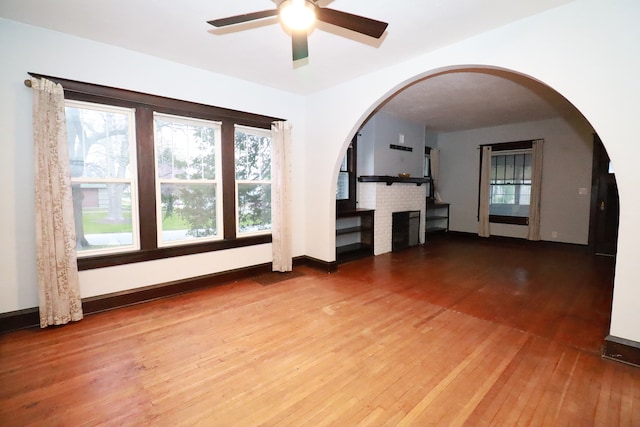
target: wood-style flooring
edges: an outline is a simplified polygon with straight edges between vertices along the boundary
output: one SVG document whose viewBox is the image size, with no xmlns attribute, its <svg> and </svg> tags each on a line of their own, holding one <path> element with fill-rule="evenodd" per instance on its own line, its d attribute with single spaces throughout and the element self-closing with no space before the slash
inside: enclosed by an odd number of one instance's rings
<svg viewBox="0 0 640 427">
<path fill-rule="evenodd" d="M 583 248 L 446 238 L 420 247 L 343 264 L 336 273 L 328 274 L 305 267 L 296 268 L 296 276 L 279 281 L 244 280 L 183 295 L 94 315 L 64 327 L 18 331 L 0 336 L 0 426 L 154 425 L 161 426 L 323 426 L 378 425 L 497 426 L 640 426 L 640 369 L 600 358 L 600 347 L 608 331 L 612 290 L 613 259 L 588 255 Z"/>
</svg>

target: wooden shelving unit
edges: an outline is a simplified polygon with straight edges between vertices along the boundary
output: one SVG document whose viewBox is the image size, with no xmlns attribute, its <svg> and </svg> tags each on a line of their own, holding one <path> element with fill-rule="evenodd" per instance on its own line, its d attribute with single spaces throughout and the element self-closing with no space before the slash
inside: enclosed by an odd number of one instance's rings
<svg viewBox="0 0 640 427">
<path fill-rule="evenodd" d="M 373 255 L 374 229 L 374 210 L 366 209 L 357 209 L 353 211 L 338 212 L 336 218 L 336 261 L 340 263 L 360 258 Z"/>
<path fill-rule="evenodd" d="M 433 237 L 434 234 L 448 232 L 449 228 L 450 203 L 435 202 L 433 199 L 428 199 L 426 205 L 426 218 L 425 237 L 425 241 L 429 241 L 429 236 Z"/>
</svg>

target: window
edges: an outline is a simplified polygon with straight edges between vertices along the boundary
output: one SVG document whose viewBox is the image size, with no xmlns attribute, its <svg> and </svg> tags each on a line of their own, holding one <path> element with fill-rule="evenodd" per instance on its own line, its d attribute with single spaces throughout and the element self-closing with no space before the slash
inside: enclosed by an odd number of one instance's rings
<svg viewBox="0 0 640 427">
<path fill-rule="evenodd" d="M 429 181 L 425 183 L 426 189 L 427 199 L 434 199 L 434 192 L 433 179 L 431 175 L 431 147 L 425 146 L 424 151 L 423 176 Z"/>
<path fill-rule="evenodd" d="M 271 185 L 270 130 L 272 122 L 280 119 L 141 93 L 35 74 L 63 85 L 67 107 L 67 124 L 71 157 L 72 185 L 78 242 L 78 269 L 82 270 L 246 246 L 271 242 Z M 244 167 L 236 169 L 236 142 L 239 138 L 246 140 L 246 146 L 238 149 L 238 164 Z"/>
<path fill-rule="evenodd" d="M 356 210 L 356 183 L 357 147 L 357 141 L 358 133 L 353 138 L 342 161 L 338 175 L 336 194 L 336 210 L 340 212 Z"/>
<path fill-rule="evenodd" d="M 235 132 L 235 173 L 237 217 L 237 235 L 243 235 L 270 232 L 271 228 L 271 136 L 270 132 L 263 129 L 250 128 L 236 125 Z"/>
<path fill-rule="evenodd" d="M 514 154 L 502 154 L 492 155 L 491 164 L 490 195 L 490 215 L 528 218 L 531 192 L 531 151 Z"/>
<path fill-rule="evenodd" d="M 336 195 L 336 200 L 348 200 L 350 195 L 349 186 L 349 167 L 348 169 L 349 161 L 349 151 L 343 158 L 340 168 L 338 176 Z"/>
<path fill-rule="evenodd" d="M 221 127 L 219 122 L 184 118 L 156 113 L 154 117 L 156 168 L 156 198 L 158 225 L 158 241 L 160 246 L 171 244 L 221 239 L 222 235 L 221 218 L 222 206 L 220 170 L 220 143 Z"/>
<path fill-rule="evenodd" d="M 489 221 L 495 223 L 502 223 L 524 225 L 528 225 L 532 180 L 532 141 L 520 141 L 504 143 L 492 144 L 489 198 Z M 482 165 L 482 149 L 479 161 Z"/>
<path fill-rule="evenodd" d="M 72 179 L 72 191 L 78 256 L 83 256 L 139 249 L 138 230 L 135 142 L 135 126 L 134 111 L 130 109 L 80 102 L 69 102 L 65 105 L 68 134 L 70 163 Z"/>
</svg>

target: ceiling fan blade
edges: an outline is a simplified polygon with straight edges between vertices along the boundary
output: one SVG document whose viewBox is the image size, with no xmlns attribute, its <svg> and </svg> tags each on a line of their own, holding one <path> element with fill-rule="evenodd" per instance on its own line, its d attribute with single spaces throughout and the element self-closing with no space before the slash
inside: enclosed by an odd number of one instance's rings
<svg viewBox="0 0 640 427">
<path fill-rule="evenodd" d="M 316 16 L 318 20 L 341 27 L 364 34 L 371 37 L 380 38 L 388 26 L 388 23 L 336 10 L 327 8 L 318 8 L 316 11 Z"/>
<path fill-rule="evenodd" d="M 223 27 L 255 20 L 273 16 L 275 16 L 279 13 L 277 9 L 273 9 L 239 15 L 207 21 L 210 24 L 216 27 Z"/>
<path fill-rule="evenodd" d="M 293 61 L 303 59 L 308 57 L 308 50 L 307 31 L 292 31 L 292 43 Z"/>
</svg>

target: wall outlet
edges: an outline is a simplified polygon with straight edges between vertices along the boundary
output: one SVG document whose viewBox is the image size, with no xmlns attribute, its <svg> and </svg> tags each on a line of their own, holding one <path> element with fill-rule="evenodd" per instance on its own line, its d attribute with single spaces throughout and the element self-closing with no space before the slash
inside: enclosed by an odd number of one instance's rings
<svg viewBox="0 0 640 427">
<path fill-rule="evenodd" d="M 551 233 L 551 237 L 555 239 L 556 238 L 558 237 L 558 233 L 556 231 L 552 231 Z"/>
<path fill-rule="evenodd" d="M 404 144 L 405 140 L 405 135 L 401 133 L 399 135 L 399 141 L 398 139 L 399 144 Z"/>
</svg>

